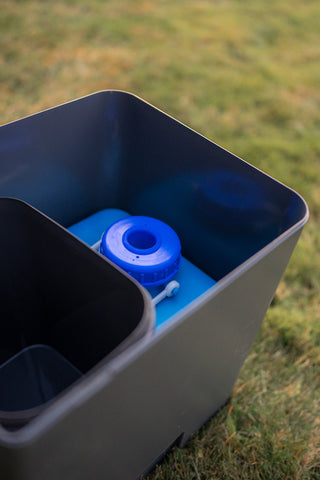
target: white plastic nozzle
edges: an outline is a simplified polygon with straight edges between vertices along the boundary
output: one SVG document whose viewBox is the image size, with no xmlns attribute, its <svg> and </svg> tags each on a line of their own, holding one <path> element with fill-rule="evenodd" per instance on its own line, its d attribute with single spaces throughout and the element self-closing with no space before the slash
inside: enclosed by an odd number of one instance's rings
<svg viewBox="0 0 320 480">
<path fill-rule="evenodd" d="M 165 287 L 157 296 L 152 299 L 153 306 L 154 305 L 156 305 L 163 300 L 168 297 L 170 298 L 171 297 L 175 296 L 178 292 L 180 288 L 180 284 L 176 281 L 172 279 Z"/>
</svg>

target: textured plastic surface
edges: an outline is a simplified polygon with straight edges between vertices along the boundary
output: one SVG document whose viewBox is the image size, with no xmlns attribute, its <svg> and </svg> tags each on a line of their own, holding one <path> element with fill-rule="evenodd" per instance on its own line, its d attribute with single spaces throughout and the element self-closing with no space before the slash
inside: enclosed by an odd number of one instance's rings
<svg viewBox="0 0 320 480">
<path fill-rule="evenodd" d="M 110 226 L 105 232 L 102 238 L 100 246 L 100 252 L 128 273 L 142 285 L 146 287 L 150 287 L 162 285 L 170 280 L 179 270 L 181 258 L 181 246 L 180 241 L 177 235 L 171 227 L 163 222 L 151 217 L 139 216 L 133 216 L 119 220 Z"/>
<path fill-rule="evenodd" d="M 173 278 L 180 283 L 180 288 L 177 295 L 156 305 L 156 328 L 160 327 L 173 316 L 189 305 L 205 292 L 215 285 L 215 281 L 185 258 L 182 256 L 179 270 Z M 101 237 L 103 231 L 115 222 L 124 218 L 128 218 L 128 213 L 118 209 L 106 209 L 92 215 L 72 226 L 67 229 L 89 245 L 95 244 Z M 162 286 L 148 288 L 149 293 L 153 298 L 161 292 L 163 288 Z"/>
<path fill-rule="evenodd" d="M 0 128 L 0 196 L 17 196 L 33 205 L 64 226 L 72 225 L 100 210 L 117 207 L 136 215 L 152 216 L 169 224 L 177 233 L 183 246 L 183 255 L 197 267 L 218 282 L 186 307 L 182 309 L 151 338 L 142 340 L 112 359 L 108 365 L 89 372 L 26 426 L 12 433 L 0 427 L 0 463 L 2 476 L 8 480 L 56 480 L 60 478 L 105 480 L 135 480 L 178 439 L 182 443 L 210 416 L 226 402 L 308 216 L 307 206 L 299 195 L 262 172 L 138 98 L 124 92 L 107 91 L 95 94 L 4 126 Z M 220 196 L 228 197 L 229 182 L 221 184 L 219 199 L 214 196 L 214 177 L 221 172 L 237 179 L 238 196 L 244 203 L 258 194 L 254 207 L 245 207 L 239 223 L 237 201 L 233 208 L 220 201 Z M 102 258 L 83 244 L 86 255 L 77 256 L 73 274 L 75 281 L 82 281 L 79 269 L 85 257 L 90 264 Z M 60 262 L 55 256 L 51 262 L 63 278 L 67 257 Z M 7 266 L 16 266 L 14 256 L 4 260 L 2 270 L 5 279 Z M 89 310 L 86 316 L 94 332 L 95 311 Z M 48 248 L 45 244 L 39 264 L 48 262 Z M 71 251 L 79 243 L 64 232 Z M 15 283 L 11 282 L 6 291 L 12 297 Z M 217 202 L 220 208 L 219 215 L 214 210 Z M 28 257 L 25 252 L 19 263 Z M 19 236 L 11 235 L 10 241 Z"/>
</svg>

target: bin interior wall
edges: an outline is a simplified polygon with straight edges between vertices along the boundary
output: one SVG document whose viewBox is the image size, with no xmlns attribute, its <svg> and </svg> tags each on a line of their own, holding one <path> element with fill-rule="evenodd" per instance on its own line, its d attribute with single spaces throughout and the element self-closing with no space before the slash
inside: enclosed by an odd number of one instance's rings
<svg viewBox="0 0 320 480">
<path fill-rule="evenodd" d="M 184 255 L 217 281 L 303 218 L 306 212 L 305 204 L 297 194 L 188 128 L 137 98 L 124 92 L 107 91 L 92 95 L 5 126 L 0 129 L 1 160 L 0 167 L 0 195 L 15 196 L 35 206 L 63 225 L 68 226 L 103 208 L 121 208 L 132 214 L 150 215 L 167 222 L 176 230 L 181 240 Z"/>
<path fill-rule="evenodd" d="M 132 282 L 106 261 L 83 245 L 58 226 L 23 203 L 14 200 L 0 199 L 0 247 L 1 269 L 0 281 L 1 291 L 0 315 L 1 321 L 0 352 L 0 364 L 25 347 L 36 344 L 44 344 L 52 346 L 81 371 L 85 373 L 127 338 L 139 324 L 143 314 L 144 304 L 141 292 Z"/>
<path fill-rule="evenodd" d="M 130 209 L 132 214 L 142 214 L 154 216 L 170 224 L 180 236 L 184 255 L 195 264 L 216 280 L 220 279 L 268 244 L 304 217 L 306 213 L 306 207 L 303 201 L 296 193 L 227 151 L 137 98 L 132 97 L 128 103 L 122 137 L 127 139 L 123 172 L 122 196 L 124 209 Z"/>
</svg>

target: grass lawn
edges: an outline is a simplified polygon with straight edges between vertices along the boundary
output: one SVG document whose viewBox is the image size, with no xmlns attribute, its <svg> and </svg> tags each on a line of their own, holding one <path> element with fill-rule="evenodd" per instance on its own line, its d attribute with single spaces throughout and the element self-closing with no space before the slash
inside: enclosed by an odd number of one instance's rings
<svg viewBox="0 0 320 480">
<path fill-rule="evenodd" d="M 316 0 L 177 0 L 64 0 L 0 0 L 0 124 L 102 89 L 123 89 L 135 93 L 301 193 L 309 205 L 311 216 L 235 386 L 230 403 L 195 435 L 183 450 L 173 449 L 149 476 L 148 480 L 261 479 L 320 479 L 320 228 L 320 2 Z"/>
</svg>

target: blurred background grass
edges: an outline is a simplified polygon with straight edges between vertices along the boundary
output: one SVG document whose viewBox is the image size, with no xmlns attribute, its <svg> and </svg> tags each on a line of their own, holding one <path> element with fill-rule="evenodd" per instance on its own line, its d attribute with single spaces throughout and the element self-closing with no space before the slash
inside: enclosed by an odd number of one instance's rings
<svg viewBox="0 0 320 480">
<path fill-rule="evenodd" d="M 197 0 L 157 0 L 68 0 L 0 0 L 0 122 L 4 123 L 102 89 L 123 89 L 135 93 L 301 193 L 310 205 L 310 220 L 303 234 L 236 385 L 230 403 L 192 438 L 184 450 L 173 449 L 149 476 L 148 480 L 173 479 L 320 479 L 320 308 L 319 304 L 320 268 L 320 232 L 319 228 L 320 194 L 320 2 L 316 0 Z"/>
</svg>

